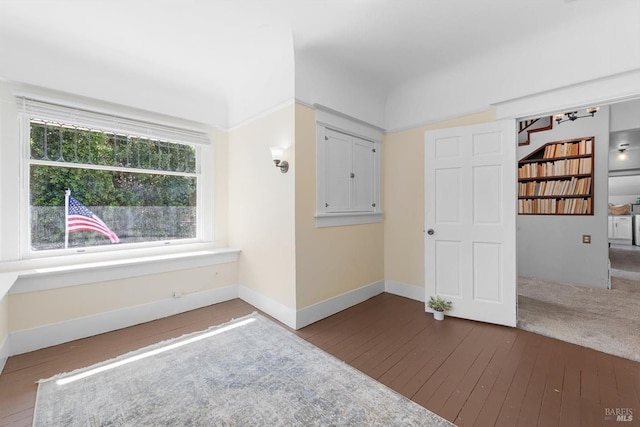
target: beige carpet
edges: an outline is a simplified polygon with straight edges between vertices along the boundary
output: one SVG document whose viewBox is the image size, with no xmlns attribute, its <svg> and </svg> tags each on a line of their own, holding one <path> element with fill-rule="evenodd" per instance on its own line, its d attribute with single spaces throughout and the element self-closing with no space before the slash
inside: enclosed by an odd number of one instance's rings
<svg viewBox="0 0 640 427">
<path fill-rule="evenodd" d="M 640 272 L 640 251 L 637 246 L 632 246 L 612 245 L 609 250 L 609 257 L 612 269 L 630 272 Z"/>
<path fill-rule="evenodd" d="M 609 253 L 611 281 L 611 285 L 612 289 L 634 292 L 640 292 L 640 247 L 628 245 L 612 245 L 609 249 Z"/>
<path fill-rule="evenodd" d="M 530 331 L 640 362 L 640 274 L 632 272 L 617 272 L 627 277 L 613 277 L 611 290 L 590 288 L 581 286 L 543 281 L 527 278 L 518 278 L 518 327 Z"/>
</svg>

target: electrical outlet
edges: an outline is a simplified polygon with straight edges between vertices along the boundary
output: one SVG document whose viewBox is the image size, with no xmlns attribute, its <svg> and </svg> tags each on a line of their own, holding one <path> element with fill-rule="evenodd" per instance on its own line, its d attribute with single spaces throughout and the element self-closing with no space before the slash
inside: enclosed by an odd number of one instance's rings
<svg viewBox="0 0 640 427">
<path fill-rule="evenodd" d="M 582 235 L 582 242 L 585 244 L 590 244 L 591 242 L 591 235 Z"/>
</svg>

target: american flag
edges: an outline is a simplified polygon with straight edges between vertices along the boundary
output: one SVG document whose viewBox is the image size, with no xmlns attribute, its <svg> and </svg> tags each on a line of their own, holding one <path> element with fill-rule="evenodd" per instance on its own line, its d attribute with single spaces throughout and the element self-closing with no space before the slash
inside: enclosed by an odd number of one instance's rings
<svg viewBox="0 0 640 427">
<path fill-rule="evenodd" d="M 84 205 L 73 197 L 69 196 L 68 199 L 68 213 L 67 220 L 68 232 L 87 231 L 97 232 L 107 237 L 111 240 L 111 243 L 118 243 L 119 239 L 115 233 L 107 227 L 105 223 Z"/>
</svg>

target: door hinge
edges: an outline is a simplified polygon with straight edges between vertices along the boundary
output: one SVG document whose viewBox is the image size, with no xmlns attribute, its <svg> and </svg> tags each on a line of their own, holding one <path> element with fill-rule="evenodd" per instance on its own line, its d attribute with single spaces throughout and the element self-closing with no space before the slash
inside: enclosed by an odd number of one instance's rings
<svg viewBox="0 0 640 427">
<path fill-rule="evenodd" d="M 325 207 L 329 207 L 329 204 L 327 203 L 325 203 Z"/>
<path fill-rule="evenodd" d="M 376 203 L 372 203 L 372 207 L 376 207 Z"/>
<path fill-rule="evenodd" d="M 326 136 L 324 138 L 326 142 L 329 138 L 327 137 L 329 136 Z"/>
<path fill-rule="evenodd" d="M 374 152 L 375 154 L 376 150 L 375 147 L 374 149 L 373 147 L 372 152 Z"/>
<path fill-rule="evenodd" d="M 353 172 L 351 173 L 350 174 L 350 178 L 355 178 L 355 174 Z"/>
</svg>

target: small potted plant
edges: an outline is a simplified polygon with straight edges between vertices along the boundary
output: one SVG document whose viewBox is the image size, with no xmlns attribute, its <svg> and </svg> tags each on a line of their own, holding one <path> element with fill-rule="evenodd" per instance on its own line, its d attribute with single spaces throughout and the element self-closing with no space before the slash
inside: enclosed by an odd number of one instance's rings
<svg viewBox="0 0 640 427">
<path fill-rule="evenodd" d="M 452 302 L 445 300 L 440 297 L 436 295 L 436 297 L 430 296 L 427 306 L 433 310 L 434 310 L 434 319 L 439 320 L 444 320 L 444 311 L 449 311 L 452 307 Z"/>
</svg>

